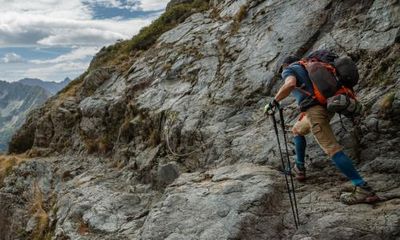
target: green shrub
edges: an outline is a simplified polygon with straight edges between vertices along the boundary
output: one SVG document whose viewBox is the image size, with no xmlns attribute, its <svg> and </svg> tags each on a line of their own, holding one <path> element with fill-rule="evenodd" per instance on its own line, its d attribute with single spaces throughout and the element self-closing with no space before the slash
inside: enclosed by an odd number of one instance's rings
<svg viewBox="0 0 400 240">
<path fill-rule="evenodd" d="M 242 5 L 237 13 L 235 17 L 235 21 L 239 22 L 239 23 L 247 16 L 248 6 L 247 4 L 243 5 Z"/>
<path fill-rule="evenodd" d="M 234 17 L 231 28 L 231 34 L 233 34 L 237 33 L 240 27 L 240 23 L 246 18 L 248 10 L 248 4 L 245 4 L 241 6 L 239 10 Z"/>
<path fill-rule="evenodd" d="M 88 72 L 86 71 L 77 78 L 72 81 L 58 93 L 58 95 L 65 98 L 66 97 L 75 96 L 77 91 L 81 86 L 85 77 L 87 76 Z"/>
<path fill-rule="evenodd" d="M 391 92 L 387 94 L 382 98 L 382 100 L 380 102 L 381 109 L 384 110 L 388 110 L 392 108 L 392 104 L 395 99 L 395 92 Z"/>
</svg>

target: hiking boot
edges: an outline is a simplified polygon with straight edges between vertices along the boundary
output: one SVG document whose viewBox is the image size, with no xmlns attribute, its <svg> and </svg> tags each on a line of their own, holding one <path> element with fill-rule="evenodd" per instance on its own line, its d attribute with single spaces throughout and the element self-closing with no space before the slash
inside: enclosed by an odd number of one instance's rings
<svg viewBox="0 0 400 240">
<path fill-rule="evenodd" d="M 372 189 L 371 187 L 366 184 L 362 185 L 364 186 L 356 186 L 353 191 L 354 192 L 348 193 L 343 193 L 340 197 L 340 201 L 345 204 L 350 205 L 362 203 L 373 203 L 379 201 L 380 199 L 375 193 Z"/>
<path fill-rule="evenodd" d="M 306 177 L 306 173 L 305 168 L 302 169 L 298 168 L 296 164 L 295 163 L 292 169 L 292 174 L 294 175 L 295 179 L 299 181 L 300 182 L 305 181 Z"/>
</svg>

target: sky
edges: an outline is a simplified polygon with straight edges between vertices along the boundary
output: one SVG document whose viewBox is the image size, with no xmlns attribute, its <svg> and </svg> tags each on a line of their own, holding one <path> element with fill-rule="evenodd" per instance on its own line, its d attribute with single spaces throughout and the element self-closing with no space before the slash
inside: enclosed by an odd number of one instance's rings
<svg viewBox="0 0 400 240">
<path fill-rule="evenodd" d="M 15 81 L 26 77 L 58 82 L 63 80 L 67 77 L 73 79 L 85 71 L 94 55 L 103 47 L 114 43 L 120 39 L 129 39 L 143 27 L 149 24 L 163 12 L 169 0 L 0 0 L 0 80 Z"/>
</svg>

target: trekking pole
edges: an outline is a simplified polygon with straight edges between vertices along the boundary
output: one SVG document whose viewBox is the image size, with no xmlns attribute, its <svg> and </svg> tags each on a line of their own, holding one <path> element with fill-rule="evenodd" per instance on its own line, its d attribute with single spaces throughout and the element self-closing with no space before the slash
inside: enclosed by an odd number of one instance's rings
<svg viewBox="0 0 400 240">
<path fill-rule="evenodd" d="M 278 145 L 278 147 L 281 159 L 281 162 L 284 173 L 286 184 L 287 189 L 290 202 L 293 216 L 296 228 L 297 230 L 298 228 L 299 220 L 297 208 L 297 202 L 295 197 L 293 179 L 291 175 L 292 174 L 289 174 L 291 179 L 291 188 L 289 185 L 289 180 L 287 176 L 286 168 L 284 159 L 281 146 L 280 141 L 277 124 L 274 111 L 270 115 L 273 123 L 277 141 Z M 281 109 L 278 105 L 277 107 L 279 110 L 281 116 Z M 288 157 L 288 152 L 286 147 L 287 155 Z M 290 169 L 290 162 L 289 164 L 289 171 Z M 293 196 L 292 198 L 292 194 L 293 192 Z M 283 113 L 282 116 L 283 118 Z"/>
<path fill-rule="evenodd" d="M 278 105 L 279 114 L 280 116 L 281 126 L 284 138 L 285 147 L 286 153 L 286 157 L 288 166 L 288 170 L 291 183 L 291 186 L 293 194 L 294 204 L 297 221 L 298 223 L 300 222 L 299 217 L 298 209 L 297 205 L 297 201 L 295 191 L 293 177 L 291 173 L 291 166 L 289 156 L 288 146 L 287 139 L 287 134 L 285 130 L 285 125 L 283 113 L 283 109 Z"/>
</svg>

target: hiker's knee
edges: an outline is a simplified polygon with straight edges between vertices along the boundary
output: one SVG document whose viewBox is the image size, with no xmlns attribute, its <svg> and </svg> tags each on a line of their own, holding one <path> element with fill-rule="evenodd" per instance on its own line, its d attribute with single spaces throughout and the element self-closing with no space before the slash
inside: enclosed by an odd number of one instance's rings
<svg viewBox="0 0 400 240">
<path fill-rule="evenodd" d="M 294 136 L 303 136 L 307 135 L 310 131 L 308 126 L 303 126 L 300 124 L 295 124 L 292 129 L 292 132 Z"/>
<path fill-rule="evenodd" d="M 310 131 L 310 127 L 309 122 L 305 119 L 302 120 L 297 122 L 296 122 L 294 126 L 292 128 L 292 132 L 294 136 L 303 136 L 307 135 Z"/>
<path fill-rule="evenodd" d="M 304 135 L 301 131 L 300 132 L 298 128 L 294 127 L 292 129 L 292 133 L 294 137 L 299 136 L 304 136 Z"/>
<path fill-rule="evenodd" d="M 334 156 L 337 153 L 343 150 L 343 147 L 336 142 L 331 142 L 333 143 L 319 143 L 319 144 L 322 149 L 330 158 Z"/>
<path fill-rule="evenodd" d="M 338 144 L 332 148 L 327 150 L 326 152 L 329 157 L 332 157 L 337 153 L 343 150 L 343 147 Z"/>
</svg>

